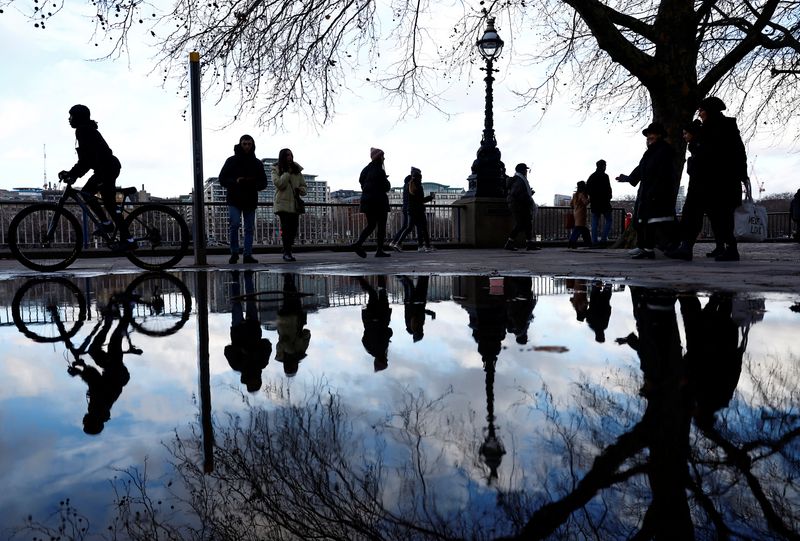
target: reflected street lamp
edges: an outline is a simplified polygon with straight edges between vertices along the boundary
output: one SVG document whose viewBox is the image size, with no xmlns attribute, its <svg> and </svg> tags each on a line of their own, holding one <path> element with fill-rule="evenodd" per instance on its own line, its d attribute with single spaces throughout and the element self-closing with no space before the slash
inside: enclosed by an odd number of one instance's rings
<svg viewBox="0 0 800 541">
<path fill-rule="evenodd" d="M 480 146 L 477 157 L 472 167 L 475 183 L 474 189 L 476 197 L 501 197 L 505 194 L 502 182 L 500 166 L 500 152 L 497 146 L 493 124 L 493 103 L 492 84 L 494 80 L 493 73 L 498 70 L 493 69 L 493 63 L 501 54 L 504 43 L 494 27 L 495 18 L 489 18 L 483 36 L 476 42 L 479 52 L 486 62 L 486 68 L 479 68 L 486 73 L 485 123 Z M 470 186 L 471 191 L 474 186 Z"/>
</svg>

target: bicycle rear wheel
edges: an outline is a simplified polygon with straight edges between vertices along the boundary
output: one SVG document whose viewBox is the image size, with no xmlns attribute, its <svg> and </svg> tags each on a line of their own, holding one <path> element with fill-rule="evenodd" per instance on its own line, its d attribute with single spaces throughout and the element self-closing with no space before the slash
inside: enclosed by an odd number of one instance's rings
<svg viewBox="0 0 800 541">
<path fill-rule="evenodd" d="M 125 253 L 126 257 L 137 266 L 147 270 L 165 270 L 175 265 L 182 259 L 186 252 L 190 241 L 190 233 L 185 221 L 175 209 L 162 205 L 144 205 L 136 208 L 128 214 L 125 221 L 130 235 L 137 241 L 138 249 Z"/>
<path fill-rule="evenodd" d="M 171 274 L 159 272 L 150 272 L 137 277 L 126 289 L 125 294 L 127 298 L 135 303 L 134 312 L 131 324 L 134 329 L 143 334 L 150 336 L 165 336 L 173 334 L 182 328 L 188 320 L 190 316 L 192 305 L 191 295 L 186 285 L 179 279 Z"/>
<path fill-rule="evenodd" d="M 62 270 L 74 262 L 81 253 L 83 241 L 82 228 L 77 218 L 70 212 L 52 203 L 41 203 L 28 206 L 20 211 L 12 220 L 9 226 L 9 248 L 18 261 L 30 269 L 46 272 Z"/>
<path fill-rule="evenodd" d="M 86 318 L 86 300 L 80 289 L 70 280 L 60 277 L 30 279 L 25 282 L 12 299 L 12 318 L 19 331 L 33 341 L 45 343 L 58 342 L 72 337 L 78 332 Z"/>
</svg>

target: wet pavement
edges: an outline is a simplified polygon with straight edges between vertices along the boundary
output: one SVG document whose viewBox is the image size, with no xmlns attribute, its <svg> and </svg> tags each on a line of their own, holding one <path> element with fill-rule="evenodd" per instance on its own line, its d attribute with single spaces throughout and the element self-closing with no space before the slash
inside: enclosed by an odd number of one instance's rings
<svg viewBox="0 0 800 541">
<path fill-rule="evenodd" d="M 656 260 L 630 260 L 625 250 L 552 247 L 530 252 L 525 251 L 511 252 L 503 250 L 441 249 L 430 254 L 408 250 L 400 254 L 393 252 L 391 258 L 374 258 L 371 251 L 365 260 L 348 251 L 297 251 L 295 263 L 283 262 L 279 253 L 256 254 L 259 265 L 228 265 L 228 254 L 208 255 L 206 267 L 194 267 L 194 254 L 186 255 L 176 270 L 247 268 L 260 271 L 320 274 L 383 274 L 536 275 L 582 278 L 599 278 L 652 287 L 675 287 L 705 289 L 722 288 L 733 291 L 772 291 L 795 292 L 800 290 L 800 243 L 760 243 L 740 245 L 741 261 L 721 263 L 703 256 L 714 245 L 700 243 L 694 248 L 695 257 L 692 262 L 667 259 L 659 252 Z M 124 258 L 82 258 L 64 272 L 69 274 L 135 272 L 140 270 Z M 0 259 L 0 277 L 38 274 L 9 259 Z"/>
</svg>

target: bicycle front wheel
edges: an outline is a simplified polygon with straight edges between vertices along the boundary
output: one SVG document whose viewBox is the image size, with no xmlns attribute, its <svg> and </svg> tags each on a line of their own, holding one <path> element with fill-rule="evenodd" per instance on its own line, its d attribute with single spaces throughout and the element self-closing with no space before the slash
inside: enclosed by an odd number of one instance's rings
<svg viewBox="0 0 800 541">
<path fill-rule="evenodd" d="M 19 331 L 35 342 L 51 343 L 69 339 L 77 333 L 86 318 L 86 300 L 80 289 L 71 281 L 62 277 L 51 277 L 47 278 L 37 278 L 27 281 L 16 293 L 12 301 L 12 318 Z"/>
<path fill-rule="evenodd" d="M 130 235 L 137 241 L 137 249 L 126 253 L 126 257 L 138 267 L 148 270 L 164 270 L 174 266 L 181 260 L 187 251 L 190 240 L 190 233 L 185 221 L 175 209 L 162 205 L 144 205 L 136 208 L 128 214 L 125 221 Z"/>
<path fill-rule="evenodd" d="M 168 336 L 180 330 L 190 318 L 192 303 L 190 291 L 180 279 L 170 274 L 161 272 L 150 272 L 137 277 L 126 289 L 126 297 L 135 302 L 134 314 L 131 323 L 132 327 L 143 334 L 150 336 Z"/>
<path fill-rule="evenodd" d="M 9 226 L 9 248 L 18 261 L 30 269 L 46 272 L 63 270 L 75 261 L 82 250 L 83 236 L 81 226 L 77 218 L 72 213 L 54 204 L 42 203 L 28 206 L 20 211 L 12 220 Z"/>
</svg>

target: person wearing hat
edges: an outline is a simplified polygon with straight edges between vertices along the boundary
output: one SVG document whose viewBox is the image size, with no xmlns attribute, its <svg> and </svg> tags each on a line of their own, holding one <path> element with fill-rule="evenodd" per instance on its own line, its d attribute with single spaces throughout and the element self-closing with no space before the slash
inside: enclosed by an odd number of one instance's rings
<svg viewBox="0 0 800 541">
<path fill-rule="evenodd" d="M 583 181 L 579 181 L 577 185 L 571 201 L 571 206 L 573 210 L 574 222 L 574 226 L 568 241 L 568 248 L 576 248 L 576 242 L 579 236 L 583 236 L 582 237 L 586 246 L 592 246 L 592 241 L 589 230 L 587 226 L 587 219 L 589 199 L 587 192 L 587 184 Z"/>
<path fill-rule="evenodd" d="M 586 182 L 586 192 L 589 198 L 591 214 L 591 233 L 592 245 L 596 247 L 606 247 L 612 224 L 612 209 L 611 205 L 612 191 L 609 178 L 606 172 L 607 165 L 605 160 L 601 159 L 596 162 L 596 171 L 591 174 Z M 602 234 L 600 234 L 600 220 L 602 216 L 603 222 Z"/>
<path fill-rule="evenodd" d="M 258 315 L 255 294 L 254 272 L 252 270 L 244 272 L 245 297 L 240 296 L 241 289 L 239 271 L 232 271 L 230 344 L 224 347 L 224 356 L 233 370 L 240 373 L 240 382 L 245 385 L 248 392 L 253 393 L 258 391 L 262 386 L 262 372 L 268 364 L 272 351 L 272 344 L 268 339 L 262 337 L 262 330 Z"/>
<path fill-rule="evenodd" d="M 384 166 L 385 157 L 384 150 L 372 147 L 370 151 L 371 162 L 362 170 L 359 180 L 362 190 L 360 205 L 360 211 L 366 216 L 367 224 L 352 247 L 355 253 L 360 257 L 365 258 L 366 253 L 362 245 L 372 233 L 377 230 L 376 235 L 377 250 L 374 257 L 391 257 L 388 253 L 384 251 L 384 243 L 386 231 L 386 225 L 389 209 L 388 193 L 391 188 Z"/>
<path fill-rule="evenodd" d="M 515 168 L 515 175 L 508 178 L 507 194 L 506 199 L 514 221 L 514 225 L 504 246 L 505 250 L 516 251 L 516 238 L 520 232 L 525 235 L 527 250 L 538 250 L 532 239 L 533 233 L 532 223 L 534 206 L 532 195 L 534 193 L 530 186 L 527 176 L 530 169 L 525 163 L 518 163 Z"/>
<path fill-rule="evenodd" d="M 718 261 L 738 261 L 740 257 L 734 232 L 734 211 L 742 202 L 742 184 L 748 181 L 746 151 L 735 119 L 721 114 L 727 108 L 723 101 L 714 95 L 701 100 L 697 111 L 703 126 L 703 152 L 708 164 L 709 189 L 713 191 L 714 195 L 709 204 L 708 213 L 717 245 L 715 249 L 707 255 Z"/>
<path fill-rule="evenodd" d="M 69 125 L 75 129 L 76 147 L 78 162 L 68 171 L 61 171 L 58 175 L 60 180 L 70 183 L 83 176 L 91 169 L 93 173 L 80 191 L 85 197 L 86 202 L 101 221 L 99 228 L 93 233 L 97 235 L 113 232 L 115 224 L 120 234 L 119 250 L 127 250 L 136 249 L 136 242 L 130 236 L 121 214 L 121 210 L 116 203 L 116 182 L 121 170 L 120 163 L 99 131 L 97 122 L 92 120 L 89 108 L 81 104 L 77 104 L 69 109 Z M 102 200 L 102 206 L 93 195 L 99 192 Z"/>
<path fill-rule="evenodd" d="M 220 185 L 226 189 L 226 200 L 229 210 L 230 264 L 237 263 L 239 256 L 239 228 L 243 221 L 244 231 L 243 262 L 247 264 L 258 263 L 252 255 L 252 251 L 255 225 L 255 215 L 258 199 L 258 191 L 265 189 L 267 185 L 267 178 L 263 163 L 255 155 L 255 146 L 254 139 L 250 136 L 245 134 L 240 137 L 239 143 L 234 146 L 234 155 L 227 159 L 218 176 Z"/>
<path fill-rule="evenodd" d="M 629 175 L 620 175 L 615 179 L 638 187 L 634 212 L 633 223 L 637 233 L 637 251 L 632 255 L 632 259 L 655 259 L 655 250 L 656 242 L 666 243 L 670 230 L 675 224 L 675 210 L 679 181 L 674 165 L 674 149 L 665 139 L 667 134 L 662 124 L 653 122 L 641 132 L 647 139 L 647 148 L 638 165 Z"/>
<path fill-rule="evenodd" d="M 676 248 L 666 251 L 665 255 L 671 258 L 691 261 L 693 256 L 693 249 L 696 239 L 702 228 L 704 214 L 709 212 L 710 202 L 715 195 L 709 184 L 707 159 L 703 152 L 702 133 L 702 124 L 698 119 L 682 127 L 683 138 L 691 155 L 686 162 L 686 171 L 689 178 L 687 193 L 681 216 L 678 233 L 680 242 Z M 718 251 L 725 249 L 723 245 Z"/>
</svg>

